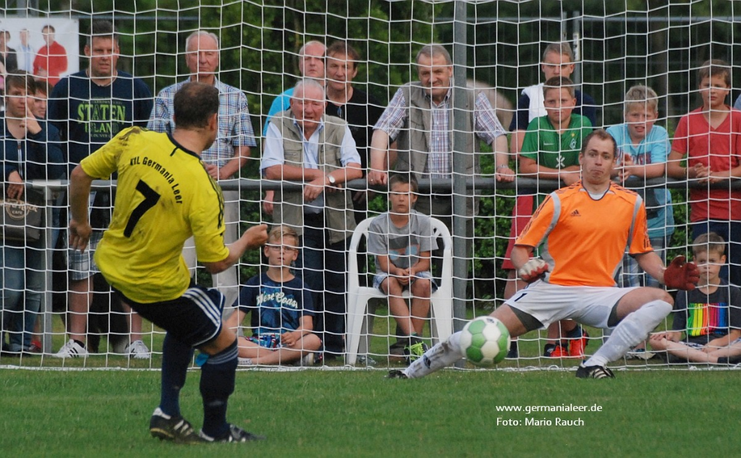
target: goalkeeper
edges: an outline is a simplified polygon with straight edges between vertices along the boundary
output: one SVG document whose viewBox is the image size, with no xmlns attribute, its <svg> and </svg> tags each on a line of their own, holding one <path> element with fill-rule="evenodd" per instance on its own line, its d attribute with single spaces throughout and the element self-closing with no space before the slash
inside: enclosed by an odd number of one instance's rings
<svg viewBox="0 0 741 458">
<path fill-rule="evenodd" d="M 634 257 L 642 269 L 668 287 L 691 290 L 699 279 L 699 271 L 693 263 L 685 263 L 682 256 L 676 257 L 668 268 L 653 250 L 648 239 L 645 207 L 639 195 L 612 182 L 610 178 L 617 162 L 615 140 L 601 128 L 589 135 L 584 141 L 579 156 L 582 181 L 551 193 L 536 211 L 517 241 L 512 253 L 512 260 L 521 278 L 530 284 L 493 312 L 492 316 L 503 322 L 513 337 L 547 326 L 553 322 L 568 318 L 587 325 L 603 328 L 614 328 L 610 337 L 595 354 L 579 366 L 575 375 L 580 378 L 606 378 L 614 376 L 606 363 L 616 360 L 641 341 L 672 311 L 673 298 L 663 289 L 648 287 L 617 288 L 613 277 L 626 250 Z M 461 359 L 459 331 L 447 340 L 436 345 L 403 371 L 390 371 L 389 378 L 418 378 L 452 364 Z M 544 260 L 530 258 L 533 248 L 542 245 Z"/>
<path fill-rule="evenodd" d="M 111 222 L 95 254 L 95 260 L 105 278 L 122 300 L 144 317 L 167 331 L 163 344 L 161 402 L 150 419 L 150 432 L 155 437 L 183 443 L 206 442 L 244 442 L 259 438 L 226 421 L 227 401 L 234 389 L 238 347 L 235 334 L 220 323 L 225 298 L 217 290 L 193 286 L 182 253 L 184 241 L 193 235 L 198 257 L 210 273 L 217 273 L 231 267 L 247 249 L 259 246 L 267 239 L 266 226 L 254 226 L 228 247 L 224 243 L 224 201 L 219 187 L 208 173 L 199 155 L 216 140 L 218 129 L 219 89 L 201 83 L 185 83 L 174 96 L 175 129 L 172 134 L 158 133 L 135 127 L 124 130 L 96 152 L 81 161 L 71 174 L 70 201 L 72 218 L 70 224 L 70 247 L 82 251 L 87 247 L 91 233 L 87 205 L 93 178 L 108 178 L 113 172 L 118 171 L 118 193 Z M 185 382 L 195 346 L 210 356 L 202 368 L 200 388 L 204 409 L 203 427 L 199 436 L 180 413 L 179 394 Z"/>
</svg>

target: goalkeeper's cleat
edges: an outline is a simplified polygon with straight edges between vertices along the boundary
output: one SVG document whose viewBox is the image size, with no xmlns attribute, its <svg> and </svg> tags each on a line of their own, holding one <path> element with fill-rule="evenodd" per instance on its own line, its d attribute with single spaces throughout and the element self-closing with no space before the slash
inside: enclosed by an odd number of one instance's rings
<svg viewBox="0 0 741 458">
<path fill-rule="evenodd" d="M 549 343 L 544 346 L 543 356 L 549 358 L 550 358 L 552 354 L 556 347 L 556 344 L 553 344 Z"/>
<path fill-rule="evenodd" d="M 247 442 L 261 440 L 265 440 L 264 436 L 255 435 L 244 430 L 234 425 L 230 424 L 226 433 L 220 437 L 216 438 L 207 435 L 201 431 L 200 434 L 200 438 L 205 442 Z"/>
<path fill-rule="evenodd" d="M 137 340 L 133 342 L 126 348 L 125 353 L 130 357 L 136 359 L 149 359 L 150 355 L 149 350 L 142 340 Z"/>
<path fill-rule="evenodd" d="M 589 335 L 586 330 L 581 329 L 581 337 L 576 338 L 570 341 L 569 348 L 569 356 L 575 358 L 584 358 L 585 353 L 585 349 L 589 342 L 588 341 Z M 581 328 L 581 326 L 578 327 Z"/>
<path fill-rule="evenodd" d="M 508 352 L 506 356 L 506 359 L 516 359 L 519 357 L 518 344 L 517 340 L 513 340 L 510 342 L 510 346 Z"/>
<path fill-rule="evenodd" d="M 549 357 L 552 358 L 567 358 L 571 356 L 567 347 L 560 343 L 555 346 Z"/>
<path fill-rule="evenodd" d="M 87 357 L 89 354 L 87 350 L 73 339 L 70 339 L 58 352 L 52 355 L 53 356 L 59 358 L 66 358 Z"/>
<path fill-rule="evenodd" d="M 408 363 L 412 363 L 418 359 L 429 349 L 427 345 L 420 341 L 407 346 L 404 349 L 404 354 L 406 358 Z"/>
<path fill-rule="evenodd" d="M 403 371 L 399 370 L 390 370 L 386 376 L 386 378 L 393 379 L 408 379 L 408 377 Z"/>
<path fill-rule="evenodd" d="M 190 423 L 181 416 L 174 417 L 164 414 L 159 407 L 154 412 L 150 420 L 150 432 L 152 436 L 161 440 L 167 440 L 184 444 L 190 444 L 204 442 L 201 438 L 195 431 Z"/>
<path fill-rule="evenodd" d="M 609 368 L 602 366 L 585 366 L 582 364 L 577 368 L 576 375 L 577 378 L 592 378 L 596 379 L 609 378 L 614 378 L 614 374 Z"/>
</svg>

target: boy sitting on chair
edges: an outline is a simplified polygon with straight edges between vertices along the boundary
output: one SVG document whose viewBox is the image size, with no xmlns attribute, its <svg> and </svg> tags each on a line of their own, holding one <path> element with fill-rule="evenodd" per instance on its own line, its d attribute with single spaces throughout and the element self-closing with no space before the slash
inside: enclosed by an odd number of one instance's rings
<svg viewBox="0 0 741 458">
<path fill-rule="evenodd" d="M 375 256 L 376 274 L 374 278 L 374 286 L 388 295 L 389 310 L 396 320 L 401 331 L 408 339 L 404 352 L 409 362 L 413 361 L 426 352 L 427 347 L 420 338 L 430 307 L 430 295 L 437 289 L 430 271 L 430 252 L 438 248 L 436 240 L 432 235 L 430 217 L 418 213 L 412 209 L 417 199 L 418 183 L 412 174 L 394 174 L 389 181 L 389 189 L 390 211 L 379 215 L 370 223 L 368 235 L 368 252 Z M 411 293 L 411 310 L 403 296 L 403 291 L 408 288 Z"/>
<path fill-rule="evenodd" d="M 251 312 L 251 326 L 253 333 L 250 338 L 238 337 L 238 353 L 240 365 L 274 365 L 294 362 L 302 358 L 302 364 L 309 365 L 313 363 L 313 354 L 320 349 L 322 342 L 316 334 L 312 333 L 314 311 L 311 292 L 305 288 L 303 282 L 292 274 L 290 267 L 297 257 L 299 237 L 293 229 L 285 226 L 278 226 L 271 230 L 264 250 L 269 266 L 265 273 L 252 277 L 243 287 L 236 305 L 237 309 L 225 322 L 226 327 L 236 329 L 247 314 Z"/>
</svg>

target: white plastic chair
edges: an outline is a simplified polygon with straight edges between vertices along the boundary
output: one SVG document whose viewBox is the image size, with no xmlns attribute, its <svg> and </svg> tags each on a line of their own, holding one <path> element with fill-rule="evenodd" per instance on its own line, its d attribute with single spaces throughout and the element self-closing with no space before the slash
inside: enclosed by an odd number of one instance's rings
<svg viewBox="0 0 741 458">
<path fill-rule="evenodd" d="M 370 299 L 381 298 L 386 299 L 388 296 L 375 287 L 361 287 L 359 283 L 359 273 L 357 261 L 357 252 L 360 241 L 363 237 L 367 238 L 369 226 L 373 218 L 368 218 L 361 222 L 354 231 L 349 250 L 347 334 L 347 364 L 352 365 L 356 363 L 358 353 L 367 354 L 369 346 L 368 340 L 372 332 L 373 310 L 368 311 Z M 442 241 L 444 248 L 442 270 L 442 275 L 438 289 L 431 296 L 431 331 L 434 342 L 447 339 L 452 333 L 453 325 L 452 302 L 452 238 L 448 229 L 441 221 L 435 218 L 431 218 L 433 236 Z M 408 288 L 403 296 L 411 298 Z"/>
</svg>

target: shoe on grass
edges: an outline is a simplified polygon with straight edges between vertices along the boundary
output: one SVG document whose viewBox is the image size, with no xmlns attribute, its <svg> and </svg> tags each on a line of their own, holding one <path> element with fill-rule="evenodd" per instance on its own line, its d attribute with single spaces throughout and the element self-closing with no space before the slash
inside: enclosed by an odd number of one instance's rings
<svg viewBox="0 0 741 458">
<path fill-rule="evenodd" d="M 129 345 L 125 350 L 125 354 L 135 359 L 150 359 L 150 353 L 148 348 L 142 340 L 136 340 Z"/>
<path fill-rule="evenodd" d="M 393 379 L 408 379 L 407 375 L 402 371 L 400 370 L 390 370 L 386 376 L 386 378 Z"/>
<path fill-rule="evenodd" d="M 211 437 L 200 431 L 200 438 L 206 442 L 247 442 L 260 440 L 264 440 L 266 437 L 252 434 L 234 425 L 230 424 L 227 432 L 222 436 L 217 438 Z"/>
<path fill-rule="evenodd" d="M 67 358 L 86 357 L 89 355 L 88 351 L 74 340 L 70 339 L 58 352 L 52 355 L 53 356 L 59 358 Z"/>
<path fill-rule="evenodd" d="M 181 416 L 175 417 L 164 414 L 159 406 L 154 412 L 150 420 L 150 433 L 153 437 L 178 443 L 186 444 L 190 444 L 203 442 L 203 440 L 195 431 L 190 423 Z"/>
<path fill-rule="evenodd" d="M 577 368 L 576 375 L 577 378 L 592 378 L 596 379 L 609 378 L 614 378 L 614 374 L 609 368 L 602 366 L 585 366 L 582 364 Z"/>
</svg>

